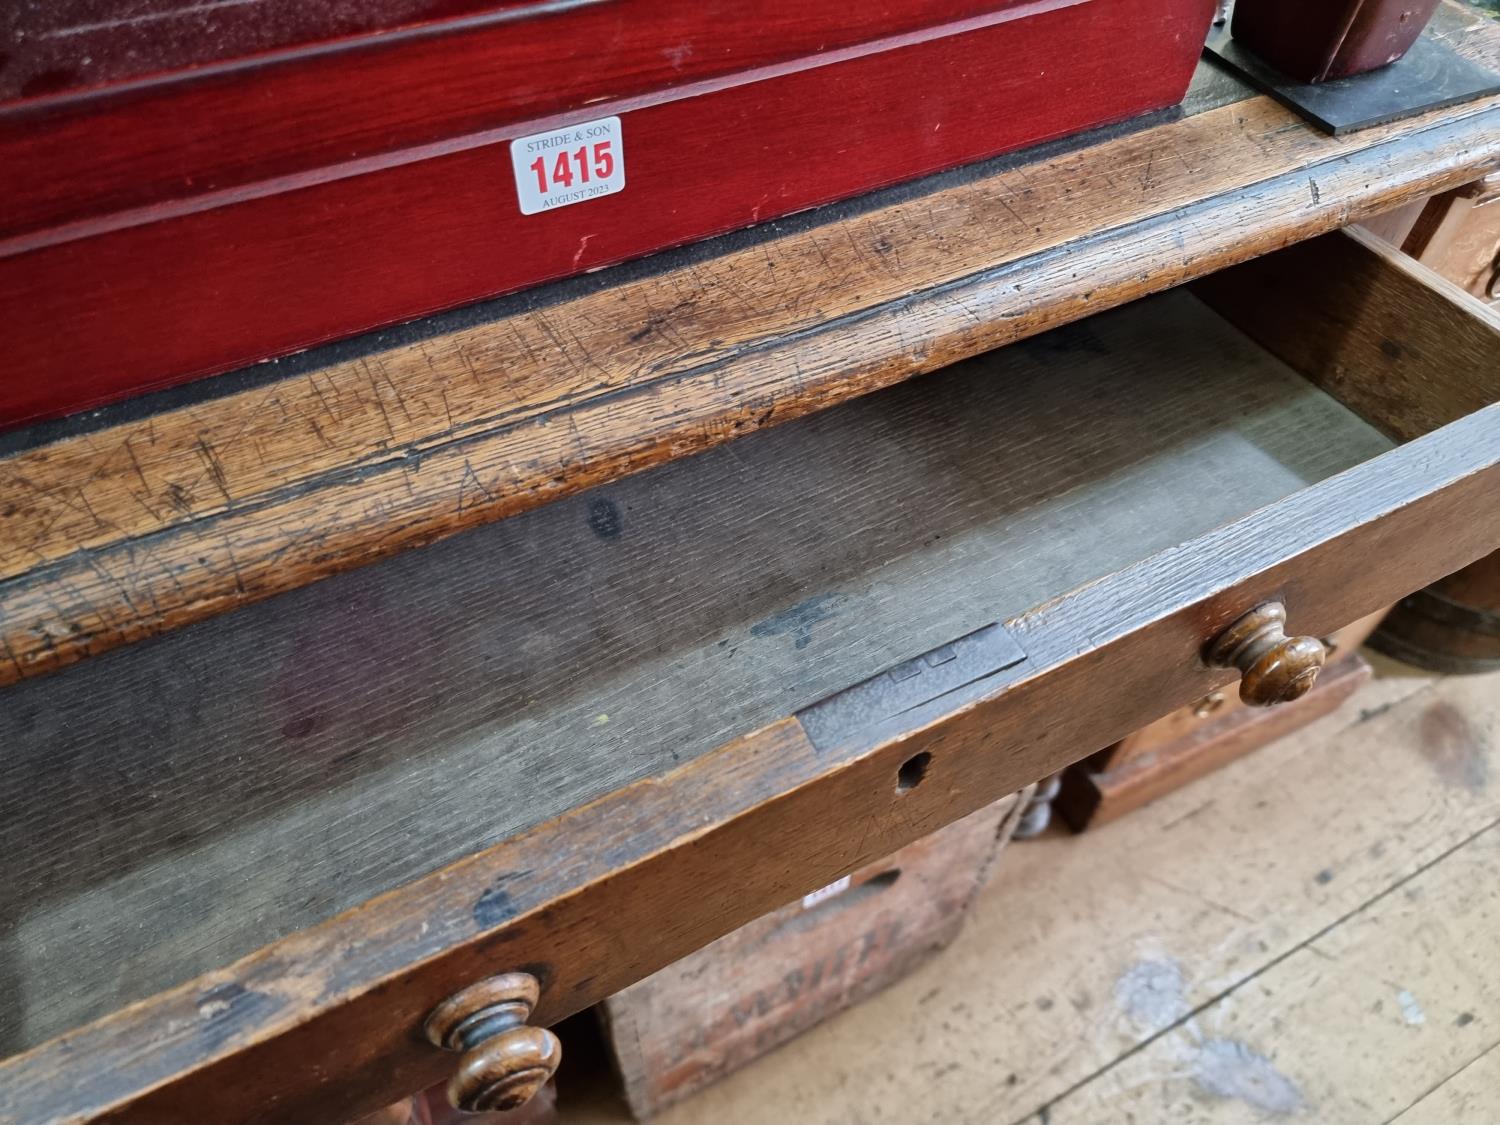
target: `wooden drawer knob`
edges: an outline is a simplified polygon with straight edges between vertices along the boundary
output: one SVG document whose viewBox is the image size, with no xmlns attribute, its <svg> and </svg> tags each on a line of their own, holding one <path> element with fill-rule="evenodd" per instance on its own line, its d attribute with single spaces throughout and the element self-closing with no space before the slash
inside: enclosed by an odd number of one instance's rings
<svg viewBox="0 0 1500 1125">
<path fill-rule="evenodd" d="M 521 1106 L 548 1082 L 561 1061 L 561 1043 L 549 1030 L 526 1025 L 540 994 L 540 984 L 528 973 L 508 973 L 483 980 L 453 995 L 434 1009 L 423 1026 L 428 1039 L 440 1048 L 463 1053 L 456 1073 L 448 1086 L 448 1097 L 453 1107 L 468 1112 L 503 1111 Z"/>
<path fill-rule="evenodd" d="M 1282 603 L 1272 602 L 1259 606 L 1236 621 L 1211 645 L 1208 661 L 1217 666 L 1238 668 L 1241 673 L 1240 697 L 1247 704 L 1254 706 L 1271 706 L 1300 698 L 1311 689 L 1327 656 L 1324 644 L 1314 636 L 1288 637 L 1285 632 L 1286 612 Z"/>
</svg>

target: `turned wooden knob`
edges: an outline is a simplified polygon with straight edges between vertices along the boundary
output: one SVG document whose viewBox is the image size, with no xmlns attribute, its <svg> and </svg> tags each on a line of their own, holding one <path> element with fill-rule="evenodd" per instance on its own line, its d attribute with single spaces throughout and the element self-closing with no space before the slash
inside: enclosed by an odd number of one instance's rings
<svg viewBox="0 0 1500 1125">
<path fill-rule="evenodd" d="M 448 1097 L 453 1107 L 468 1112 L 501 1111 L 520 1107 L 548 1082 L 561 1061 L 561 1042 L 548 1030 L 526 1025 L 541 992 L 537 979 L 526 973 L 508 973 L 483 980 L 453 995 L 434 1009 L 423 1026 L 428 1039 L 440 1048 L 463 1053 L 456 1073 L 448 1086 Z"/>
<path fill-rule="evenodd" d="M 1211 646 L 1208 657 L 1215 666 L 1239 668 L 1241 674 L 1240 697 L 1247 704 L 1254 706 L 1271 706 L 1300 698 L 1311 689 L 1327 656 L 1324 644 L 1312 636 L 1288 637 L 1285 632 L 1286 612 L 1282 603 L 1272 602 L 1259 606 L 1236 621 Z"/>
</svg>

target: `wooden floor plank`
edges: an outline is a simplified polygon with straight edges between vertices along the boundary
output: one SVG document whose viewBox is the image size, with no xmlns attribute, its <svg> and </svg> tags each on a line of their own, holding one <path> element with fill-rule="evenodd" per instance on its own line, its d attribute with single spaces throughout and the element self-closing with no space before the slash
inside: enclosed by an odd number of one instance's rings
<svg viewBox="0 0 1500 1125">
<path fill-rule="evenodd" d="M 1500 1122 L 1500 1040 L 1492 1028 L 1488 1037 L 1495 1040 L 1481 1056 L 1467 1064 L 1385 1125 L 1455 1125 L 1462 1122 Z"/>
<path fill-rule="evenodd" d="M 1500 887 L 1492 875 L 1500 866 L 1499 823 L 1481 830 L 1411 877 L 1274 962 L 1201 1010 L 1191 1011 L 1165 970 L 1130 997 L 1126 1015 L 1141 1011 L 1147 1022 L 1159 1004 L 1180 1001 L 1185 1010 L 1169 1030 L 1050 1105 L 1037 1117 L 1056 1125 L 1169 1120 L 1217 1125 L 1248 1125 L 1273 1117 L 1307 1116 L 1325 1125 L 1361 1125 L 1386 1121 L 1491 1048 L 1500 1020 Z"/>
<path fill-rule="evenodd" d="M 1376 657 L 1378 679 L 1340 712 L 1086 838 L 1056 834 L 1012 848 L 956 945 L 929 967 L 658 1119 L 662 1125 L 693 1125 L 710 1119 L 764 1125 L 790 1120 L 819 1125 L 891 1119 L 914 1122 L 1031 1122 L 1045 1105 L 1052 1116 L 1131 1055 L 1197 1008 L 1256 980 L 1312 942 L 1311 962 L 1340 954 L 1338 929 L 1375 900 L 1405 882 L 1418 887 L 1424 867 L 1464 854 L 1464 845 L 1500 820 L 1500 676 L 1435 680 Z M 1418 964 L 1383 1001 L 1386 1016 L 1399 1011 L 1401 989 L 1412 991 L 1435 1033 L 1444 1017 L 1455 1032 L 1480 1028 L 1480 1008 L 1461 1006 Z M 1470 1061 L 1496 1036 L 1480 1029 L 1468 1046 L 1443 1049 L 1422 1081 L 1387 1090 L 1388 1117 Z M 1192 1120 L 1200 1104 L 1189 1080 L 1136 1116 L 1137 1121 Z M 566 1125 L 601 1125 L 624 1120 L 604 1099 L 584 1099 L 568 1108 Z M 1500 957 L 1470 963 L 1476 989 L 1500 990 Z M 1449 950 L 1456 931 L 1437 920 L 1419 934 L 1434 949 Z M 1158 1093 L 1167 1075 L 1131 1071 L 1139 1082 Z M 1500 1027 L 1500 1009 L 1482 1015 L 1490 1031 Z M 1455 1027 L 1463 1010 L 1475 1013 L 1471 1026 Z M 1330 1095 L 1307 1079 L 1320 1100 Z"/>
</svg>

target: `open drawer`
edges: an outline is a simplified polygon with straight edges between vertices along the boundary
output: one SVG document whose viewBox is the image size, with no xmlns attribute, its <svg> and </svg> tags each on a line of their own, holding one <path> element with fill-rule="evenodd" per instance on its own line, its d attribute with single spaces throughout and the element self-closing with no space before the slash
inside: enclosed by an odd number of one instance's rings
<svg viewBox="0 0 1500 1125">
<path fill-rule="evenodd" d="M 532 1021 L 541 1026 L 595 1002 L 743 923 L 1102 747 L 1239 674 L 1212 661 L 1216 641 L 1250 609 L 1279 601 L 1292 632 L 1318 637 L 1500 546 L 1500 328 L 1495 314 L 1378 242 L 1339 233 L 846 405 L 0 692 L 0 893 L 3 897 L 0 1120 L 337 1123 L 452 1074 L 456 1059 L 426 1042 L 423 1021 L 447 997 L 498 973 L 530 972 L 542 985 Z M 511 1018 L 502 1013 L 461 1033 L 483 1053 Z M 1288 646 L 1289 683 L 1315 653 Z"/>
</svg>

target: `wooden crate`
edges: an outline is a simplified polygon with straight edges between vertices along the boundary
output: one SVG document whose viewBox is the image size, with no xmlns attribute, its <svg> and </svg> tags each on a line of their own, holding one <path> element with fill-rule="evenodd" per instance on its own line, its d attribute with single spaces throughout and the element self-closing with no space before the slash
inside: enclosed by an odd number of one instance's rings
<svg viewBox="0 0 1500 1125">
<path fill-rule="evenodd" d="M 1025 803 L 1023 791 L 966 817 L 825 888 L 762 917 L 606 1000 L 599 1008 L 632 1114 L 642 1119 L 695 1092 L 836 1013 L 896 981 L 953 940 L 963 923 L 969 904 L 1012 831 Z"/>
</svg>

